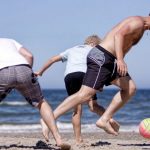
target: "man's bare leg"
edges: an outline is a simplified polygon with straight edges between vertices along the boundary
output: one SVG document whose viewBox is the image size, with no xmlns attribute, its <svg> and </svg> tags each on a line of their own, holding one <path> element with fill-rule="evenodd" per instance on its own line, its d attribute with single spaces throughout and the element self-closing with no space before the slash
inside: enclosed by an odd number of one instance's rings
<svg viewBox="0 0 150 150">
<path fill-rule="evenodd" d="M 70 149 L 70 145 L 66 144 L 62 142 L 62 139 L 60 135 L 57 127 L 55 121 L 53 113 L 51 108 L 48 103 L 44 100 L 39 104 L 39 105 L 38 107 L 41 115 L 44 121 L 50 130 L 51 130 L 52 134 L 53 135 L 56 142 L 57 146 L 59 146 L 62 148 L 60 149 L 68 150 Z"/>
<path fill-rule="evenodd" d="M 42 118 L 41 117 L 40 122 L 42 129 L 42 133 L 44 137 L 47 142 L 49 141 L 49 132 L 50 132 L 48 127 L 45 122 L 44 122 Z"/>
<path fill-rule="evenodd" d="M 96 93 L 96 90 L 93 89 L 86 86 L 82 86 L 80 90 L 76 93 L 68 97 L 55 109 L 53 113 L 54 113 L 54 118 L 56 119 L 60 116 L 62 115 L 69 110 L 74 107 L 77 106 L 77 105 L 87 101 Z M 47 139 L 49 136 L 49 130 L 46 124 L 45 124 L 46 122 L 45 121 L 41 119 L 42 131 L 45 138 L 47 141 Z"/>
<path fill-rule="evenodd" d="M 81 136 L 81 121 L 82 109 L 82 105 L 80 104 L 81 105 L 77 105 L 77 106 L 74 110 L 72 117 L 72 122 L 74 130 L 75 137 L 76 141 L 76 144 L 81 144 L 79 143 L 83 142 L 83 140 Z"/>
<path fill-rule="evenodd" d="M 112 132 L 110 129 L 110 123 L 109 121 L 112 117 L 114 113 L 118 110 L 134 95 L 135 91 L 135 85 L 133 81 L 130 77 L 124 77 L 120 78 L 112 82 L 115 86 L 116 85 L 122 89 L 116 94 L 112 100 L 112 101 L 102 116 L 96 123 L 97 126 L 104 129 L 107 132 L 111 134 L 118 135 L 118 133 L 116 132 Z"/>
<path fill-rule="evenodd" d="M 75 108 L 72 118 L 72 122 L 74 130 L 76 141 L 77 144 L 81 143 L 83 140 L 81 136 L 81 121 L 82 107 L 83 106 L 79 105 Z M 45 122 L 44 122 L 42 118 L 41 117 L 40 121 L 42 129 L 42 132 L 44 137 L 46 141 L 49 141 L 49 129 Z"/>
<path fill-rule="evenodd" d="M 79 104 L 89 101 L 96 92 L 97 91 L 92 88 L 82 85 L 81 89 L 76 93 L 66 98 L 54 111 L 54 115 L 56 119 L 60 116 L 62 115 L 69 110 Z M 108 121 L 106 125 L 105 124 L 106 128 L 103 125 L 102 127 L 98 124 L 98 123 L 97 121 L 97 126 L 102 128 L 104 129 L 104 127 L 106 132 L 107 131 L 110 135 L 111 134 L 117 135 L 117 133 L 113 128 L 110 123 L 111 122 Z M 110 120 L 111 118 L 110 116 L 109 120 Z"/>
<path fill-rule="evenodd" d="M 92 98 L 88 103 L 89 108 L 91 112 L 95 113 L 100 116 L 102 116 L 105 111 L 105 108 L 102 106 L 98 104 L 96 100 L 92 100 Z M 118 132 L 120 127 L 119 123 L 117 121 L 112 118 L 110 119 L 110 123 L 114 130 Z"/>
<path fill-rule="evenodd" d="M 89 87 L 82 85 L 81 89 L 76 93 L 66 98 L 54 111 L 54 116 L 56 120 L 59 116 L 61 116 L 62 115 L 69 110 L 79 104 L 89 101 L 96 92 L 97 91 Z M 117 130 L 116 132 L 115 130 L 111 124 L 111 120 L 110 118 L 110 122 L 107 123 L 108 129 L 109 130 L 105 130 L 109 133 L 112 134 L 117 134 Z M 99 127 L 102 127 L 98 125 L 100 124 L 98 124 L 96 125 Z M 104 128 L 103 126 L 102 128 Z"/>
<path fill-rule="evenodd" d="M 89 87 L 82 85 L 81 89 L 76 93 L 70 96 L 69 96 L 63 101 L 62 102 L 54 111 L 54 116 L 56 120 L 57 118 L 65 113 L 71 109 L 75 107 L 79 104 L 81 104 L 85 102 L 89 101 L 96 92 L 97 91 Z"/>
</svg>

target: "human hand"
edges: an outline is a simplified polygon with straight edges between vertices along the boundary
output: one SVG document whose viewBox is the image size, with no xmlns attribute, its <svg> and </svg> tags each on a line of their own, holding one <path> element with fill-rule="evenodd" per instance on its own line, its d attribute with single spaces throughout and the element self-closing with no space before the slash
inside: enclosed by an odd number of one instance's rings
<svg viewBox="0 0 150 150">
<path fill-rule="evenodd" d="M 125 64 L 124 60 L 117 60 L 117 70 L 120 76 L 125 76 L 126 75 L 128 70 L 127 67 L 126 62 Z"/>
<path fill-rule="evenodd" d="M 34 72 L 34 74 L 37 78 L 37 76 L 41 76 L 43 75 L 39 72 Z"/>
</svg>

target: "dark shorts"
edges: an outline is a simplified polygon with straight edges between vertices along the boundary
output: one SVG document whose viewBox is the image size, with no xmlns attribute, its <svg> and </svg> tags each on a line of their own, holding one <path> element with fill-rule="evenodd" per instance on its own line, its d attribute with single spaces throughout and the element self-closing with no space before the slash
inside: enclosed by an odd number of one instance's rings
<svg viewBox="0 0 150 150">
<path fill-rule="evenodd" d="M 64 79 L 67 92 L 69 96 L 79 91 L 82 85 L 83 80 L 85 73 L 83 72 L 73 72 L 75 73 L 71 73 L 67 75 L 66 75 L 65 79 Z M 96 93 L 93 97 L 93 100 L 97 100 L 97 98 Z"/>
<path fill-rule="evenodd" d="M 87 71 L 84 78 L 83 83 L 83 85 L 85 85 L 92 88 L 96 90 L 102 90 L 104 85 L 108 86 L 109 85 L 110 85 L 112 81 L 116 79 L 122 77 L 118 74 L 117 69 L 116 58 L 109 52 L 100 46 L 98 45 L 92 49 L 89 53 L 87 57 Z M 128 72 L 126 76 L 129 76 Z"/>
<path fill-rule="evenodd" d="M 32 70 L 29 65 L 18 65 L 14 66 L 8 67 L 1 69 L 0 70 L 0 101 L 2 101 L 8 94 L 11 90 L 15 88 L 16 89 L 21 93 L 32 106 L 37 106 L 39 103 L 43 98 L 43 97 L 40 86 L 37 80 L 37 79 L 32 71 Z"/>
</svg>

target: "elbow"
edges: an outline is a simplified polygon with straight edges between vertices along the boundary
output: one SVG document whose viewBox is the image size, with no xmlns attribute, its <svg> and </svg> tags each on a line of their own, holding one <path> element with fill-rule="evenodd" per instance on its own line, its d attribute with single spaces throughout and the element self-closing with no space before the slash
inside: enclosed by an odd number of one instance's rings
<svg viewBox="0 0 150 150">
<path fill-rule="evenodd" d="M 32 55 L 31 53 L 26 56 L 31 60 L 35 59 L 34 58 L 33 53 Z"/>
<path fill-rule="evenodd" d="M 34 56 L 32 54 L 28 57 L 33 60 L 34 58 Z"/>
</svg>

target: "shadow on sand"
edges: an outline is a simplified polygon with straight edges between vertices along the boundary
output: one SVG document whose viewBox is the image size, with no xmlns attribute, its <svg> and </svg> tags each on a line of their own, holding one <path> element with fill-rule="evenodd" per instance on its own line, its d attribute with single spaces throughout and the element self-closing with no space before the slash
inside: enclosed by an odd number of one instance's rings
<svg viewBox="0 0 150 150">
<path fill-rule="evenodd" d="M 150 150 L 150 144 L 142 143 L 144 144 L 117 144 L 120 146 L 132 146 L 130 147 L 134 146 L 138 147 L 142 147 L 143 150 Z"/>
<path fill-rule="evenodd" d="M 111 145 L 111 143 L 103 141 L 99 141 L 95 143 L 90 144 L 92 145 L 91 146 L 95 147 L 96 146 L 102 146 Z"/>
<path fill-rule="evenodd" d="M 7 146 L 3 145 L 1 146 L 0 144 L 0 149 L 10 149 L 12 148 L 15 149 L 13 148 L 18 149 L 35 149 L 50 150 L 60 150 L 60 148 L 56 148 L 52 145 L 50 144 L 46 144 L 46 143 L 42 141 L 38 141 L 35 146 L 28 146 L 22 145 L 12 144 Z"/>
</svg>

